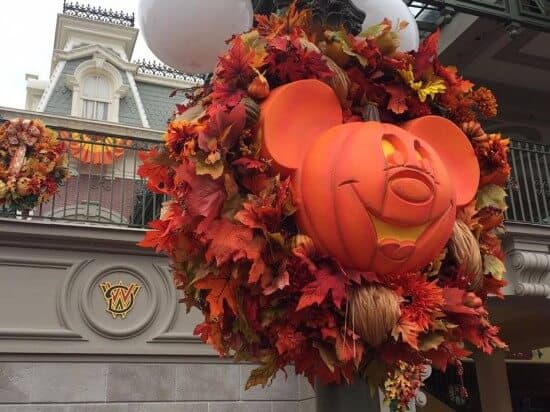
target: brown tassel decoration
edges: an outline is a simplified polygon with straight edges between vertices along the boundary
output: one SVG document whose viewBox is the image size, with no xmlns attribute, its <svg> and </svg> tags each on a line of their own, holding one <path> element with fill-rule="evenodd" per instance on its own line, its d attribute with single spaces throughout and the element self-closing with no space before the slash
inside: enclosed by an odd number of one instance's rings
<svg viewBox="0 0 550 412">
<path fill-rule="evenodd" d="M 350 302 L 351 321 L 354 332 L 363 338 L 363 340 L 373 346 L 377 346 L 386 341 L 390 332 L 397 323 L 401 315 L 398 297 L 394 292 L 387 288 L 376 285 L 370 285 L 358 288 L 351 293 Z"/>
<path fill-rule="evenodd" d="M 451 238 L 448 245 L 449 251 L 459 264 L 463 266 L 471 281 L 470 290 L 477 290 L 482 286 L 483 278 L 483 263 L 478 241 L 473 234 L 466 223 L 461 220 L 457 219 L 454 226 Z"/>
</svg>

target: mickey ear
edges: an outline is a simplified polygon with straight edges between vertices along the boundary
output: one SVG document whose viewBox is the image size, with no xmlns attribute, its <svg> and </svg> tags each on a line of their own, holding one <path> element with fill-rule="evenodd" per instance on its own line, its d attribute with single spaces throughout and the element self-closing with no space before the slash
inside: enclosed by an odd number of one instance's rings
<svg viewBox="0 0 550 412">
<path fill-rule="evenodd" d="M 342 110 L 338 98 L 331 88 L 323 82 L 311 79 L 293 82 L 280 87 L 274 90 L 262 105 L 259 122 L 262 139 L 262 155 L 273 159 L 274 165 L 278 171 L 286 174 L 299 167 L 308 149 L 323 132 L 343 122 Z"/>
<path fill-rule="evenodd" d="M 431 115 L 412 120 L 405 123 L 402 127 L 410 132 L 426 141 L 431 147 L 437 151 L 449 173 L 456 190 L 457 202 L 457 206 L 463 206 L 467 204 L 472 200 L 476 193 L 478 188 L 480 176 L 480 170 L 478 161 L 472 146 L 467 137 L 458 126 L 449 120 L 439 116 Z"/>
</svg>

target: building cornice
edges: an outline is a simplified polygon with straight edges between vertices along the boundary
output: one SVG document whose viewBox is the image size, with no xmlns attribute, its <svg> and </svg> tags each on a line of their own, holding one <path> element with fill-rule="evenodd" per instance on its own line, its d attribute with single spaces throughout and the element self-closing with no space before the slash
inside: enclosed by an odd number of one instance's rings
<svg viewBox="0 0 550 412">
<path fill-rule="evenodd" d="M 76 17 L 58 14 L 54 45 L 54 50 L 66 50 L 72 46 L 68 43 L 75 38 L 85 38 L 87 37 L 98 40 L 102 40 L 106 43 L 112 43 L 120 47 L 124 52 L 127 58 L 130 59 L 133 53 L 139 31 L 137 28 L 123 26 L 103 22 L 84 19 Z"/>
<path fill-rule="evenodd" d="M 83 57 L 102 58 L 116 67 L 124 71 L 137 72 L 138 66 L 137 64 L 131 63 L 125 60 L 112 51 L 100 45 L 87 45 L 75 48 L 67 51 L 59 50 L 54 51 L 53 58 L 53 63 L 56 64 L 60 61 L 68 61 L 83 58 Z"/>
</svg>

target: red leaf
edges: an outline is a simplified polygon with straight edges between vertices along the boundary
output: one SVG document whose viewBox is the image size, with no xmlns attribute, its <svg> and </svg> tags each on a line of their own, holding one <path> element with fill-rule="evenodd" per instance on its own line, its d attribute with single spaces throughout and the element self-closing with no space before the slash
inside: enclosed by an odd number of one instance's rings
<svg viewBox="0 0 550 412">
<path fill-rule="evenodd" d="M 194 284 L 194 287 L 199 290 L 210 290 L 205 300 L 209 303 L 210 312 L 210 316 L 216 318 L 224 313 L 224 301 L 236 316 L 237 314 L 236 291 L 238 284 L 236 280 L 229 276 L 215 276 L 209 275 Z"/>
<path fill-rule="evenodd" d="M 475 309 L 468 307 L 463 304 L 465 292 L 463 289 L 446 287 L 442 289 L 445 302 L 443 308 L 445 312 L 450 313 L 458 314 L 471 315 L 477 316 L 478 314 Z"/>
<path fill-rule="evenodd" d="M 503 293 L 501 289 L 506 286 L 508 282 L 504 280 L 500 280 L 496 279 L 492 276 L 485 276 L 483 283 L 483 291 L 486 294 L 492 294 L 501 299 L 505 299 Z"/>
<path fill-rule="evenodd" d="M 227 80 L 227 81 L 234 80 L 240 77 L 252 76 L 254 73 L 252 66 L 255 55 L 254 51 L 248 48 L 244 43 L 241 37 L 236 37 L 232 42 L 228 53 L 219 59 L 219 63 L 218 67 L 217 76 Z"/>
<path fill-rule="evenodd" d="M 390 94 L 390 98 L 388 103 L 387 108 L 396 114 L 401 114 L 405 112 L 408 108 L 407 103 L 407 95 L 405 90 L 402 85 L 394 84 L 390 84 L 385 86 L 386 91 Z"/>
<path fill-rule="evenodd" d="M 330 291 L 331 293 L 333 302 L 337 308 L 341 308 L 342 302 L 346 295 L 346 285 L 342 278 L 321 269 L 315 273 L 316 280 L 305 286 L 302 290 L 303 293 L 298 303 L 296 311 L 306 308 L 314 304 L 320 305 L 325 299 Z"/>
<path fill-rule="evenodd" d="M 221 110 L 225 111 L 227 107 L 231 108 L 237 106 L 246 95 L 245 91 L 232 85 L 219 81 L 215 81 L 213 84 L 213 91 L 211 95 L 213 103 L 208 109 L 208 114 L 213 117 L 217 112 Z"/>
<path fill-rule="evenodd" d="M 208 136 L 212 138 L 218 138 L 223 137 L 223 139 L 220 143 L 229 148 L 233 146 L 244 129 L 246 121 L 246 110 L 243 104 L 237 104 L 230 112 L 224 111 L 219 111 L 208 121 L 205 133 Z M 201 145 L 201 139 L 199 139 L 199 145 L 203 151 L 208 151 L 208 148 Z"/>
<path fill-rule="evenodd" d="M 246 157 L 242 157 L 232 162 L 232 165 L 245 168 L 246 169 L 258 170 L 262 170 L 265 169 L 266 165 L 264 162 L 251 158 Z"/>
<path fill-rule="evenodd" d="M 212 222 L 206 235 L 207 239 L 212 241 L 211 242 L 205 256 L 208 261 L 215 259 L 218 266 L 228 262 L 247 258 L 247 253 L 250 253 L 250 248 L 253 237 L 253 233 L 251 229 L 242 225 L 236 225 L 225 219 L 221 219 Z M 251 254 L 256 255 L 256 250 Z"/>
<path fill-rule="evenodd" d="M 184 197 L 184 201 L 190 215 L 195 216 L 203 216 L 208 219 L 212 219 L 218 216 L 224 203 L 226 198 L 226 193 L 222 179 L 214 180 L 208 175 L 196 176 L 193 165 L 188 161 L 184 161 L 176 171 L 175 183 L 178 185 L 185 183 L 189 186 Z"/>
<path fill-rule="evenodd" d="M 300 347 L 306 338 L 302 333 L 295 330 L 295 328 L 289 325 L 285 325 L 277 330 L 277 340 L 275 345 L 279 354 L 283 354 L 288 352 L 292 352 L 296 351 L 296 348 Z"/>
<path fill-rule="evenodd" d="M 437 58 L 439 38 L 440 36 L 440 30 L 438 29 L 427 37 L 421 44 L 416 55 L 414 65 L 414 71 L 417 78 L 421 75 L 428 69 L 432 66 L 432 62 Z"/>
<path fill-rule="evenodd" d="M 138 175 L 143 178 L 147 179 L 147 185 L 150 190 L 157 193 L 166 193 L 166 187 L 171 185 L 171 179 L 169 175 L 170 170 L 168 166 L 170 163 L 166 154 L 162 153 L 161 154 L 157 148 L 153 148 L 148 151 L 141 151 L 137 154 L 142 163 L 137 170 Z"/>
</svg>

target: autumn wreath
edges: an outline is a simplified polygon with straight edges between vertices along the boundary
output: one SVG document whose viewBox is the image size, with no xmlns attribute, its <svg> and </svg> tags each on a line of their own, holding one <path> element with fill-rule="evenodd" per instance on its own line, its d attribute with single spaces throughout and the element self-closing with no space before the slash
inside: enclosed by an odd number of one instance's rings
<svg viewBox="0 0 550 412">
<path fill-rule="evenodd" d="M 67 176 L 67 158 L 65 146 L 58 138 L 56 133 L 50 129 L 46 128 L 42 122 L 35 120 L 17 119 L 6 121 L 0 128 L 0 204 L 10 212 L 31 210 L 46 201 L 56 192 Z"/>
<path fill-rule="evenodd" d="M 277 371 L 294 364 L 296 372 L 323 383 L 351 382 L 357 375 L 366 378 L 372 386 L 381 387 L 393 409 L 404 410 L 420 385 L 421 368 L 427 363 L 444 370 L 448 364 L 460 365 L 460 359 L 468 355 L 467 343 L 490 354 L 494 347 L 506 347 L 498 337 L 498 328 L 490 324 L 485 303 L 488 295 L 502 296 L 504 266 L 499 236 L 503 229 L 504 185 L 510 173 L 507 160 L 508 141 L 497 134 L 485 134 L 477 119 L 495 116 L 497 107 L 493 93 L 460 77 L 454 67 L 444 67 L 437 58 L 438 31 L 427 38 L 416 52 L 397 52 L 399 35 L 386 20 L 355 37 L 344 31 L 325 31 L 311 24 L 310 13 L 292 8 L 283 16 L 258 16 L 256 28 L 231 39 L 228 53 L 220 58 L 212 83 L 189 94 L 190 103 L 179 107 L 167 130 L 164 145 L 141 156 L 140 175 L 148 179 L 149 190 L 168 196 L 159 219 L 150 223 L 151 229 L 140 244 L 170 256 L 175 282 L 189 308 L 198 308 L 206 317 L 194 332 L 224 356 L 260 363 L 245 386 L 266 385 Z M 282 86 L 306 79 L 317 79 L 329 85 L 338 98 L 345 123 L 379 118 L 386 123 L 398 124 L 432 114 L 452 120 L 469 139 L 479 163 L 481 181 L 475 199 L 459 209 L 450 238 L 435 260 L 416 271 L 388 273 L 348 270 L 335 258 L 322 253 L 312 239 L 299 231 L 291 180 L 265 155 L 260 125 L 265 102 Z M 369 163 L 369 152 L 364 152 L 364 161 Z"/>
</svg>

